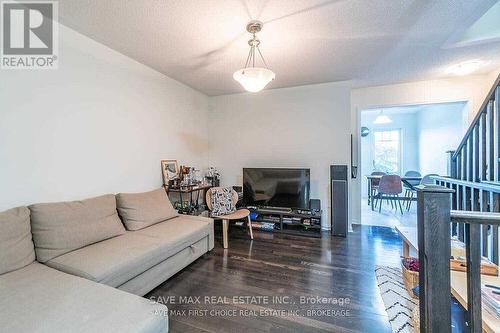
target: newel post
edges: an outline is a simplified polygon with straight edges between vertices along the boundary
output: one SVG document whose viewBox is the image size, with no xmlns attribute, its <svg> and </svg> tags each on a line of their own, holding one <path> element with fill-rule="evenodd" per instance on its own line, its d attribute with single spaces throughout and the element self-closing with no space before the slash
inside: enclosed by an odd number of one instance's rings
<svg viewBox="0 0 500 333">
<path fill-rule="evenodd" d="M 450 275 L 450 218 L 451 196 L 452 190 L 442 186 L 435 185 L 417 186 L 418 237 L 419 259 L 420 264 L 419 279 L 420 291 L 419 295 L 420 313 L 420 333 L 444 333 L 451 332 L 451 298 Z"/>
<path fill-rule="evenodd" d="M 448 151 L 446 152 L 447 156 L 447 174 L 449 177 L 456 178 L 457 164 L 455 163 L 457 163 L 456 159 L 453 159 L 453 154 L 454 156 L 455 151 Z"/>
</svg>

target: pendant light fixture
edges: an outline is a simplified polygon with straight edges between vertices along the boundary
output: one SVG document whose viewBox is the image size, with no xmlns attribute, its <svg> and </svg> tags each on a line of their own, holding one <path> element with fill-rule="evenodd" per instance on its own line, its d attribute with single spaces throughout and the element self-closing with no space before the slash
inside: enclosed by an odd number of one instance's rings
<svg viewBox="0 0 500 333">
<path fill-rule="evenodd" d="M 258 92 L 265 88 L 266 85 L 271 81 L 275 79 L 275 73 L 269 70 L 266 62 L 259 48 L 260 41 L 255 35 L 262 30 L 263 23 L 254 19 L 247 24 L 246 30 L 253 35 L 253 38 L 249 40 L 250 50 L 244 68 L 240 69 L 233 74 L 233 78 L 242 85 L 244 89 L 250 92 Z M 265 67 L 256 67 L 256 50 Z"/>
<path fill-rule="evenodd" d="M 384 110 L 381 110 L 379 115 L 376 118 L 374 122 L 374 124 L 385 124 L 392 123 L 392 122 L 391 118 L 384 114 L 383 111 Z"/>
</svg>

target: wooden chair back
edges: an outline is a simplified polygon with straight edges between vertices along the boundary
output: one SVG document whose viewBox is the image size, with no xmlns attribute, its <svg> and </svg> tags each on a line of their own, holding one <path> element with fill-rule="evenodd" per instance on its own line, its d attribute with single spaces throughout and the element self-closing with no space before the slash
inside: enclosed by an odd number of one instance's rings
<svg viewBox="0 0 500 333">
<path fill-rule="evenodd" d="M 208 189 L 206 193 L 206 200 L 207 206 L 210 211 L 212 210 L 212 190 L 223 188 L 221 187 L 213 187 L 209 189 Z M 232 190 L 232 198 L 235 206 L 238 201 L 238 196 L 237 192 L 233 189 Z"/>
<path fill-rule="evenodd" d="M 380 180 L 381 179 L 371 179 L 371 186 L 374 187 L 379 186 Z M 375 171 L 370 174 L 375 176 L 382 175 L 380 176 L 386 175 L 386 173 L 381 171 Z"/>
<path fill-rule="evenodd" d="M 384 175 L 380 180 L 379 189 L 378 187 L 378 192 L 382 194 L 392 195 L 396 195 L 402 193 L 402 184 L 401 177 L 397 175 Z"/>
<path fill-rule="evenodd" d="M 422 179 L 420 183 L 422 185 L 435 185 L 435 181 L 430 177 L 434 176 L 438 176 L 438 174 L 426 174 Z"/>
<path fill-rule="evenodd" d="M 416 171 L 409 170 L 411 171 L 407 171 L 404 176 L 409 177 L 421 177 L 421 176 L 420 172 Z M 416 180 L 408 180 L 408 183 L 412 185 L 412 186 L 416 186 L 420 184 L 420 181 Z M 404 185 L 406 187 L 407 187 L 405 183 Z"/>
<path fill-rule="evenodd" d="M 405 171 L 405 176 L 408 177 L 421 177 L 421 176 L 420 172 L 411 170 L 406 172 Z"/>
</svg>

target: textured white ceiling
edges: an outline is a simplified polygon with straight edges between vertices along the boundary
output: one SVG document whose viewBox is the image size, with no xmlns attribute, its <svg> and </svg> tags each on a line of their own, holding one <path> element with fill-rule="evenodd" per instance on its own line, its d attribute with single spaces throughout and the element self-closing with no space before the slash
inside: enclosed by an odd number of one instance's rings
<svg viewBox="0 0 500 333">
<path fill-rule="evenodd" d="M 232 78 L 233 72 L 242 67 L 247 55 L 249 34 L 244 30 L 249 19 L 260 19 L 266 24 L 260 34 L 261 48 L 270 68 L 276 73 L 276 80 L 269 84 L 269 88 L 285 87 L 333 81 L 352 80 L 355 86 L 362 86 L 450 76 L 443 70 L 446 66 L 466 60 L 477 59 L 487 60 L 489 64 L 480 70 L 486 72 L 500 67 L 500 42 L 457 48 L 444 48 L 445 43 L 455 34 L 462 33 L 494 4 L 497 0 L 177 0 L 59 0 L 60 22 L 132 58 L 209 95 L 217 95 L 244 91 Z"/>
</svg>

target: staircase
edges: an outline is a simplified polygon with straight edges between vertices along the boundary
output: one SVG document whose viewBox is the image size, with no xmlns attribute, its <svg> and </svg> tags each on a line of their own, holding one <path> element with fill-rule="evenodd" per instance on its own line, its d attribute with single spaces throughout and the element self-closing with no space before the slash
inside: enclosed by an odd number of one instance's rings
<svg viewBox="0 0 500 333">
<path fill-rule="evenodd" d="M 418 214 L 418 234 L 420 269 L 420 317 L 421 325 L 420 332 L 451 332 L 450 275 L 450 237 L 455 236 L 465 243 L 467 259 L 466 263 L 467 271 L 466 275 L 468 324 L 472 332 L 493 331 L 496 324 L 500 327 L 500 319 L 497 324 L 494 316 L 488 315 L 488 322 L 483 323 L 481 296 L 481 279 L 480 268 L 481 256 L 486 257 L 498 265 L 499 260 L 500 192 L 500 77 L 499 75 L 456 151 L 449 152 L 449 177 L 434 177 L 437 186 L 420 187 L 417 192 Z"/>
</svg>

